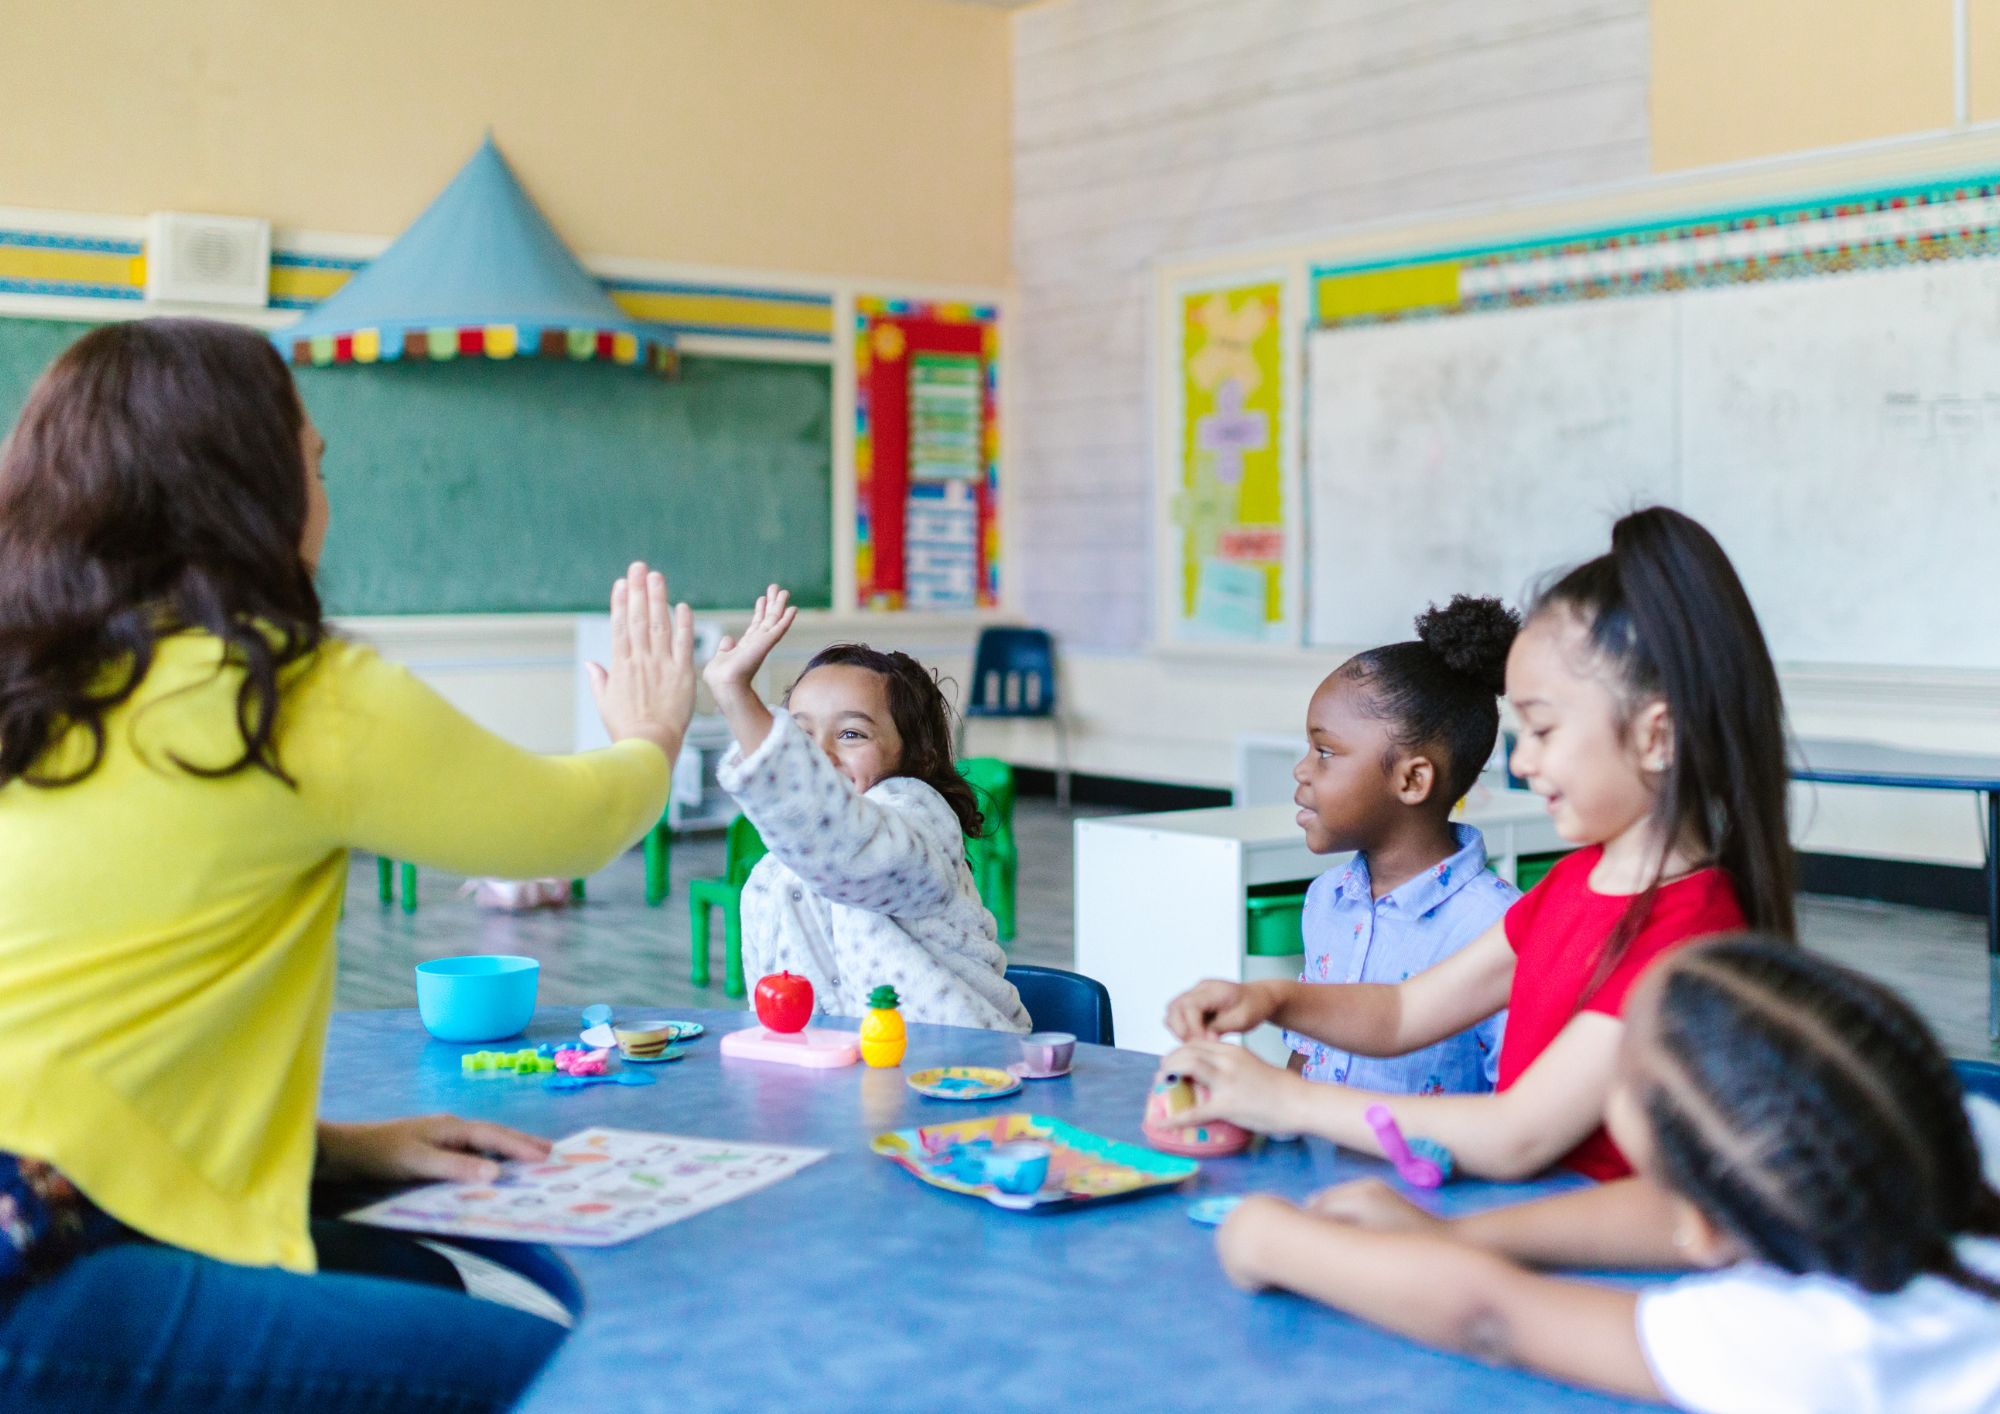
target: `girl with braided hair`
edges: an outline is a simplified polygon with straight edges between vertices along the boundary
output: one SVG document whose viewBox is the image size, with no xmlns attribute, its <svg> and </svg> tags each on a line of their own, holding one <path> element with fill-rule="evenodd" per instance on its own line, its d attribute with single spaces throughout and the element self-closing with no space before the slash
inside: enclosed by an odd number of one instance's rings
<svg viewBox="0 0 2000 1414">
<path fill-rule="evenodd" d="M 1511 766 L 1547 803 L 1556 831 L 1579 848 L 1468 945 L 1397 983 L 1202 982 L 1169 1005 L 1168 1025 L 1184 1043 L 1163 1065 L 1208 1087 L 1208 1098 L 1178 1118 L 1188 1125 L 1223 1118 L 1259 1131 L 1313 1133 L 1364 1152 L 1382 1152 L 1367 1111 L 1383 1104 L 1404 1130 L 1446 1145 L 1461 1171 L 1490 1178 L 1523 1178 L 1559 1164 L 1596 1179 L 1616 1179 L 1631 1171 L 1601 1122 L 1627 1000 L 1637 979 L 1676 947 L 1749 925 L 1786 938 L 1794 931 L 1783 713 L 1776 673 L 1747 594 L 1722 548 L 1699 523 L 1660 506 L 1626 516 L 1613 527 L 1611 551 L 1563 575 L 1533 606 L 1507 654 L 1504 686 L 1522 728 Z M 1401 1056 L 1463 1031 L 1506 1008 L 1494 1095 L 1407 1095 L 1307 1083 L 1220 1039 L 1269 1020 L 1343 1053 Z"/>
<path fill-rule="evenodd" d="M 1634 995 L 1605 1120 L 1639 1176 L 1447 1222 L 1427 1214 L 1375 1179 L 1325 1191 L 1304 1210 L 1267 1196 L 1246 1201 L 1218 1238 L 1223 1264 L 1239 1285 L 1296 1290 L 1423 1341 L 1599 1388 L 1708 1412 L 1919 1410 L 1947 1414 L 2000 1408 L 2000 1105 L 1965 1095 L 1946 1055 L 1906 1003 L 1878 983 L 1780 941 L 1745 934 L 1680 951 L 1649 974 Z M 1695 1269 L 1702 1273 L 1633 1291 L 1539 1274 L 1532 1267 Z"/>
</svg>

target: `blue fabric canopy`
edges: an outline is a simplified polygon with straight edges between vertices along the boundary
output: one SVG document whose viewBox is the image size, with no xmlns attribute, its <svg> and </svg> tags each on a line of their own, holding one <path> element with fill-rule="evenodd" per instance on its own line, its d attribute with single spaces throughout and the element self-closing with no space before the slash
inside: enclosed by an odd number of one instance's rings
<svg viewBox="0 0 2000 1414">
<path fill-rule="evenodd" d="M 489 136 L 444 190 L 391 246 L 297 323 L 271 336 L 295 363 L 326 364 L 416 358 L 551 356 L 661 366 L 673 346 L 670 332 L 624 314 L 568 249 L 522 186 Z"/>
</svg>

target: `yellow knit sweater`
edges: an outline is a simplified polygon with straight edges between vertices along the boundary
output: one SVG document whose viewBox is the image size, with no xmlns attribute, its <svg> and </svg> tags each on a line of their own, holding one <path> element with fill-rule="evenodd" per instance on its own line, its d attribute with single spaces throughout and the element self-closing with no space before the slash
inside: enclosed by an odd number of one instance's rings
<svg viewBox="0 0 2000 1414">
<path fill-rule="evenodd" d="M 632 741 L 586 755 L 544 758 L 515 748 L 472 723 L 405 671 L 350 643 L 331 642 L 286 674 L 278 723 L 278 754 L 296 790 L 255 767 L 219 780 L 193 776 L 173 763 L 226 764 L 242 752 L 234 718 L 241 670 L 224 663 L 221 641 L 200 632 L 166 638 L 140 690 L 109 717 L 104 761 L 78 785 L 43 789 L 17 781 L 0 788 L 0 1149 L 53 1162 L 105 1211 L 153 1239 L 236 1263 L 313 1270 L 307 1206 L 323 1045 L 334 980 L 334 936 L 351 846 L 469 874 L 511 877 L 587 875 L 628 847 L 658 819 L 669 789 L 669 762 L 655 745 Z M 84 734 L 74 731 L 43 764 L 60 767 L 83 759 Z"/>
</svg>

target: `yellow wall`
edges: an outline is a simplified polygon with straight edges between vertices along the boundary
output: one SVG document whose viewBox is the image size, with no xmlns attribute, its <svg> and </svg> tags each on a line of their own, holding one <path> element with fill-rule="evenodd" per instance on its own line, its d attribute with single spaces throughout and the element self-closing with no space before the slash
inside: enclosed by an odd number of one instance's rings
<svg viewBox="0 0 2000 1414">
<path fill-rule="evenodd" d="M 1970 76 L 1970 118 L 1974 121 L 2000 121 L 2000 0 L 1970 0 L 1968 9 Z"/>
<path fill-rule="evenodd" d="M 1651 0 L 1653 166 L 1665 171 L 1944 128 L 1953 120 L 1954 74 L 1952 0 Z M 1976 0 L 1976 39 L 2000 43 L 2000 2 Z M 2000 53 L 1988 55 L 1987 117 L 2000 114 Z"/>
<path fill-rule="evenodd" d="M 1003 11 L 936 0 L 572 0 L 91 0 L 8 7 L 0 96 L 0 204 L 134 215 L 161 209 L 264 215 L 279 226 L 391 236 L 411 220 L 473 150 L 486 126 L 572 246 L 586 253 L 905 279 L 1004 284 L 1009 270 L 1009 32 Z"/>
</svg>

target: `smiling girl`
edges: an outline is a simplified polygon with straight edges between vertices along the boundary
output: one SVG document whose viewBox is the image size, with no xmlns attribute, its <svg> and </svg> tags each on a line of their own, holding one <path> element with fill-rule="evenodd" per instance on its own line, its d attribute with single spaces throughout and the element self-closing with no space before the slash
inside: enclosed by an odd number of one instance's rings
<svg viewBox="0 0 2000 1414">
<path fill-rule="evenodd" d="M 1384 1102 L 1404 1131 L 1442 1142 L 1469 1174 L 1515 1179 L 1559 1163 L 1600 1180 L 1628 1174 L 1629 1164 L 1600 1124 L 1630 989 L 1655 961 L 1697 938 L 1750 925 L 1787 939 L 1794 927 L 1782 708 L 1775 669 L 1747 596 L 1727 557 L 1708 531 L 1677 511 L 1651 507 L 1616 524 L 1610 552 L 1564 575 L 1532 609 L 1509 655 L 1505 681 L 1523 730 L 1511 766 L 1546 801 L 1558 833 L 1579 847 L 1486 933 L 1454 955 L 1396 986 L 1203 982 L 1171 1003 L 1167 1023 L 1185 1043 L 1164 1066 L 1202 1082 L 1211 1093 L 1180 1122 L 1225 1118 L 1261 1131 L 1312 1132 L 1358 1150 L 1381 1152 L 1364 1112 Z M 1267 1021 L 1362 1056 L 1398 1056 L 1456 1033 L 1505 1007 L 1509 1014 L 1494 1096 L 1392 1096 L 1306 1083 L 1219 1039 Z"/>
<path fill-rule="evenodd" d="M 907 1020 L 1013 1031 L 1029 1030 L 1029 1017 L 1005 971 L 994 920 L 978 896 L 965 856 L 965 838 L 983 827 L 975 796 L 953 765 L 948 707 L 933 675 L 906 654 L 844 643 L 815 654 L 777 711 L 767 708 L 751 687 L 756 672 L 797 618 L 785 591 L 774 585 L 759 600 L 741 640 L 726 637 L 703 675 L 737 742 L 718 774 L 770 849 L 747 881 L 743 894 L 744 960 L 752 976 L 785 969 L 809 978 L 821 1012 L 861 1016 L 872 987 L 894 984 Z"/>
</svg>

